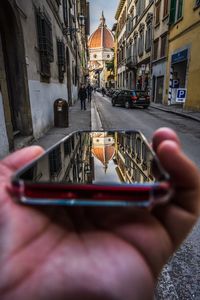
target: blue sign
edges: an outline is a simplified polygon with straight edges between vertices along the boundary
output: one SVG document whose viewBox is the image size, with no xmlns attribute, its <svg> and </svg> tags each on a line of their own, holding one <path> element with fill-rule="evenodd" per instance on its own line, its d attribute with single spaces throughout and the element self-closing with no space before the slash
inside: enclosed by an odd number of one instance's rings
<svg viewBox="0 0 200 300">
<path fill-rule="evenodd" d="M 188 49 L 185 49 L 177 53 L 172 55 L 172 59 L 171 63 L 173 64 L 181 62 L 187 60 L 188 56 Z"/>
<path fill-rule="evenodd" d="M 177 91 L 176 102 L 183 103 L 185 102 L 186 98 L 187 89 L 183 88 L 179 88 L 181 89 L 177 89 Z"/>
</svg>

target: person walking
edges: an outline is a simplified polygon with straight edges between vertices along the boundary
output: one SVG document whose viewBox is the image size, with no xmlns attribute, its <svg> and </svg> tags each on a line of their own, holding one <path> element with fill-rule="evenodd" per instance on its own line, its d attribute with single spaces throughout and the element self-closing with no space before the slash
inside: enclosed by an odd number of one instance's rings
<svg viewBox="0 0 200 300">
<path fill-rule="evenodd" d="M 88 85 L 87 88 L 87 94 L 88 102 L 91 102 L 92 92 L 92 87 L 89 83 Z"/>
<path fill-rule="evenodd" d="M 78 96 L 81 102 L 81 110 L 84 110 L 82 109 L 86 110 L 86 104 L 87 92 L 84 84 L 81 84 L 81 86 L 78 93 Z"/>
</svg>

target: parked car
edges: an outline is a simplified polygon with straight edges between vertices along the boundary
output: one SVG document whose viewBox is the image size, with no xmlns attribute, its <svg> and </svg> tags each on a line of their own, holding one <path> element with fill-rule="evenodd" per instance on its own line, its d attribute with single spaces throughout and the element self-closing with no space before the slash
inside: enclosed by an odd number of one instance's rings
<svg viewBox="0 0 200 300">
<path fill-rule="evenodd" d="M 124 107 L 128 109 L 129 108 L 137 107 L 139 106 L 144 108 L 148 108 L 150 104 L 150 98 L 147 92 L 146 91 L 136 90 L 126 90 L 122 89 L 124 90 L 119 90 L 114 93 L 112 97 L 112 105 L 114 106 L 119 105 Z"/>
</svg>

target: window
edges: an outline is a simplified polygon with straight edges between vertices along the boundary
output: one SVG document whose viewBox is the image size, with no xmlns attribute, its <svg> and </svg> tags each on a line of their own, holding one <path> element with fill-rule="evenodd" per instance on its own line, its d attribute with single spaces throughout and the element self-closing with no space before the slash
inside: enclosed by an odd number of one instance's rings
<svg viewBox="0 0 200 300">
<path fill-rule="evenodd" d="M 134 38 L 133 51 L 133 62 L 135 66 L 137 63 L 137 37 Z"/>
<path fill-rule="evenodd" d="M 166 52 L 167 40 L 167 34 L 166 34 L 162 36 L 161 39 L 161 54 L 160 52 L 161 56 L 162 57 L 166 56 Z"/>
<path fill-rule="evenodd" d="M 39 8 L 36 12 L 37 29 L 38 37 L 38 41 L 40 57 L 40 70 L 41 76 L 48 78 L 51 76 L 50 71 L 50 63 L 53 62 L 54 58 L 53 51 L 53 46 L 52 27 L 51 22 L 49 17 L 46 11 L 41 11 Z"/>
<path fill-rule="evenodd" d="M 164 4 L 163 13 L 163 18 L 167 16 L 168 14 L 168 0 L 164 0 Z"/>
<path fill-rule="evenodd" d="M 161 2 L 159 1 L 160 2 L 156 4 L 155 20 L 155 26 L 157 26 L 160 22 L 160 12 Z"/>
<path fill-rule="evenodd" d="M 141 16 L 145 8 L 145 0 L 138 0 L 136 4 L 136 16 L 137 14 L 139 18 L 140 14 Z"/>
<path fill-rule="evenodd" d="M 140 34 L 138 44 L 138 55 L 141 56 L 143 55 L 144 47 L 144 31 L 141 31 Z"/>
<path fill-rule="evenodd" d="M 183 0 L 173 0 L 171 1 L 170 14 L 170 18 L 169 22 L 170 24 L 174 24 L 176 22 L 180 19 L 181 19 L 182 15 L 183 5 Z"/>
<path fill-rule="evenodd" d="M 64 78 L 64 74 L 66 70 L 65 65 L 66 64 L 65 61 L 65 47 L 64 42 L 58 39 L 57 42 L 57 48 L 58 64 L 58 74 L 59 82 L 63 82 Z"/>
<path fill-rule="evenodd" d="M 68 11 L 69 11 L 68 6 L 68 0 L 63 0 L 63 17 L 65 25 L 68 26 L 69 24 L 68 25 L 69 20 Z"/>
<path fill-rule="evenodd" d="M 145 43 L 145 51 L 147 52 L 151 50 L 152 34 L 152 23 L 148 23 L 150 24 L 147 24 L 146 36 Z"/>
<path fill-rule="evenodd" d="M 158 51 L 159 39 L 155 40 L 154 42 L 153 57 L 154 60 L 158 59 Z"/>
</svg>

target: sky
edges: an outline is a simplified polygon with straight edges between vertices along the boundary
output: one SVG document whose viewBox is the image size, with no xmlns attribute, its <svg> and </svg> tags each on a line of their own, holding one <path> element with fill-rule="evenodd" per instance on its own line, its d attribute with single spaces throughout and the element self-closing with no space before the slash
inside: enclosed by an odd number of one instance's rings
<svg viewBox="0 0 200 300">
<path fill-rule="evenodd" d="M 100 23 L 100 19 L 103 9 L 105 20 L 106 18 L 106 23 L 109 29 L 111 30 L 114 23 L 115 23 L 115 19 L 114 18 L 119 2 L 119 0 L 89 0 L 90 6 L 90 34 L 92 34 L 94 30 L 96 30 L 98 26 Z"/>
</svg>

